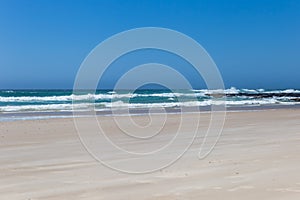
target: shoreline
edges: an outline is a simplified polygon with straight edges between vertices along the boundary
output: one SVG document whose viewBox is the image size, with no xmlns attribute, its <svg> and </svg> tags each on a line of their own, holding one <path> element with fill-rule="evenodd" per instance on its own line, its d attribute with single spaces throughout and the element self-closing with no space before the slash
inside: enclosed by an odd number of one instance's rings
<svg viewBox="0 0 300 200">
<path fill-rule="evenodd" d="M 72 111 L 51 111 L 47 112 L 43 111 L 39 112 L 33 112 L 27 111 L 29 112 L 18 112 L 4 113 L 0 113 L 0 122 L 12 121 L 37 120 L 55 119 L 62 118 L 86 117 L 94 116 L 94 112 L 80 111 L 76 111 L 75 116 Z M 300 109 L 300 104 L 298 105 L 263 105 L 255 106 L 257 105 L 245 106 L 232 106 L 226 107 L 226 112 L 247 112 L 256 111 L 271 110 L 275 110 L 288 109 L 286 110 L 295 109 Z M 125 116 L 129 114 L 121 110 L 116 110 L 118 113 L 106 110 L 102 111 L 96 111 L 96 117 L 105 116 L 120 116 L 124 115 Z M 211 112 L 209 105 L 205 107 L 190 107 L 182 113 L 199 113 L 197 112 L 204 113 Z M 148 115 L 148 109 L 135 108 L 137 109 L 130 109 L 130 115 L 135 116 L 139 116 Z M 176 108 L 165 108 L 166 114 L 181 114 L 181 109 L 174 107 Z M 157 111 L 151 114 L 162 114 L 162 111 Z"/>
</svg>

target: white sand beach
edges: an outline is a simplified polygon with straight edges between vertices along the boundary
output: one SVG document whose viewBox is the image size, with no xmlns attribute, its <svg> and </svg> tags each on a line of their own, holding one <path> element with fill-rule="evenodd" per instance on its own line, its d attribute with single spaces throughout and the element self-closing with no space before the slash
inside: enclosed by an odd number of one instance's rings
<svg viewBox="0 0 300 200">
<path fill-rule="evenodd" d="M 208 157 L 202 160 L 198 160 L 199 141 L 195 141 L 190 150 L 178 161 L 174 165 L 153 173 L 138 175 L 127 174 L 111 170 L 93 159 L 80 142 L 74 126 L 73 119 L 57 119 L 5 122 L 0 122 L 0 200 L 32 200 L 41 199 L 45 200 L 78 199 L 96 200 L 103 199 L 193 199 L 250 199 L 277 199 L 296 200 L 300 198 L 300 110 L 284 109 L 277 110 L 270 110 L 235 112 L 227 113 L 226 123 L 221 137 L 216 147 Z M 99 117 L 99 120 L 106 120 L 106 124 L 113 127 L 110 117 Z M 141 122 L 148 119 L 144 116 L 135 116 L 135 119 Z M 172 115 L 171 119 L 175 124 L 179 119 L 179 115 Z M 185 114 L 192 118 L 194 114 Z M 106 158 L 110 158 L 109 151 Z"/>
</svg>

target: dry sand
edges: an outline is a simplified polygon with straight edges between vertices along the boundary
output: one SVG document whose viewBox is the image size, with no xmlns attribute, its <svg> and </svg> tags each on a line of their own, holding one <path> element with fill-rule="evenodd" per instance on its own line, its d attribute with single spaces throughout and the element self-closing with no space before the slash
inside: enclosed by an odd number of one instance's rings
<svg viewBox="0 0 300 200">
<path fill-rule="evenodd" d="M 113 199 L 119 200 L 124 199 L 232 199 L 279 199 L 296 200 L 300 199 L 300 110 L 288 110 L 280 109 L 249 112 L 228 112 L 223 133 L 217 145 L 211 154 L 205 160 L 198 160 L 197 155 L 201 138 L 197 139 L 188 152 L 177 162 L 172 166 L 154 173 L 139 175 L 130 175 L 111 170 L 93 159 L 80 142 L 72 119 L 57 119 L 26 121 L 0 122 L 0 200 L 68 199 L 106 200 Z M 114 126 L 110 117 L 101 117 L 98 119 L 104 121 L 107 126 L 107 130 L 114 132 Z M 172 133 L 172 125 L 178 124 L 180 117 L 173 114 L 170 118 L 171 124 L 166 127 Z M 139 123 L 146 123 L 148 119 L 144 116 L 137 116 L 133 118 Z M 106 152 L 106 159 L 110 159 L 110 152 Z M 195 114 L 185 114 L 192 119 Z M 126 144 L 131 146 L 136 144 L 127 142 Z M 207 129 L 203 125 L 201 129 Z"/>
</svg>

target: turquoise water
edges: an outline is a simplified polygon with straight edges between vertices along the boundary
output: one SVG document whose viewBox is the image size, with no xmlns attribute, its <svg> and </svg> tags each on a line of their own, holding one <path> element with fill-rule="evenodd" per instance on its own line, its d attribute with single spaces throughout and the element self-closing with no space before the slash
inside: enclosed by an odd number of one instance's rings
<svg viewBox="0 0 300 200">
<path fill-rule="evenodd" d="M 184 106 L 189 107 L 200 106 L 209 106 L 225 100 L 227 106 L 233 106 L 288 105 L 295 105 L 300 103 L 300 91 L 295 89 L 283 90 L 272 90 L 254 89 L 256 90 L 230 88 L 223 91 L 195 90 L 177 90 L 173 91 L 167 90 L 138 90 L 133 92 L 126 90 L 115 91 L 109 90 L 98 90 L 94 93 L 82 91 L 75 95 L 72 90 L 0 90 L 0 113 L 54 112 L 72 111 L 73 108 L 84 111 L 90 109 L 92 104 L 96 110 L 102 111 L 109 110 L 113 108 L 148 108 L 157 107 L 170 108 Z M 223 94 L 221 95 L 212 95 L 214 94 Z"/>
</svg>

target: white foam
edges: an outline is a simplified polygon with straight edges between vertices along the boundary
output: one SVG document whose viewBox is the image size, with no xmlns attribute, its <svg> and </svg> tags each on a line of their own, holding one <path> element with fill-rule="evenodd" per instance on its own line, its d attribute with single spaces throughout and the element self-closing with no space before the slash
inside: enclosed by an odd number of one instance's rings
<svg viewBox="0 0 300 200">
<path fill-rule="evenodd" d="M 10 106 L 0 106 L 0 112 L 31 112 L 54 111 L 72 111 L 73 109 L 77 111 L 82 111 L 93 110 L 95 109 L 99 111 L 102 110 L 106 110 L 122 108 L 150 108 L 161 107 L 165 108 L 180 107 L 208 106 L 215 105 L 223 105 L 226 103 L 227 106 L 236 106 L 259 105 L 293 105 L 300 104 L 300 102 L 285 102 L 279 101 L 275 99 L 247 100 L 233 101 L 219 101 L 208 99 L 210 100 L 200 101 L 174 102 L 152 103 L 129 103 L 121 101 L 111 102 L 105 102 L 93 104 L 93 103 L 69 104 L 61 104 L 39 105 L 32 105 Z"/>
<path fill-rule="evenodd" d="M 73 108 L 77 110 L 87 110 L 92 107 L 94 107 L 94 104 L 91 104 L 84 103 L 80 104 L 57 104 L 39 105 L 29 105 L 11 106 L 1 106 L 0 108 L 0 112 L 20 112 L 38 111 L 71 111 Z"/>
<path fill-rule="evenodd" d="M 300 90 L 290 89 L 287 89 L 283 90 L 276 90 L 264 91 L 264 93 L 279 93 L 277 94 L 282 93 L 300 93 Z"/>
<path fill-rule="evenodd" d="M 72 108 L 79 110 L 89 110 L 95 106 L 97 109 L 124 108 L 140 108 L 161 107 L 202 106 L 206 106 L 223 104 L 224 102 L 220 100 L 219 101 L 204 95 L 208 94 L 221 93 L 231 94 L 248 93 L 300 93 L 300 90 L 291 89 L 266 91 L 263 89 L 237 89 L 233 87 L 225 90 L 206 90 L 208 89 L 186 91 L 182 92 L 178 91 L 174 92 L 154 93 L 147 94 L 139 93 L 117 93 L 114 91 L 110 91 L 104 94 L 88 94 L 78 95 L 48 96 L 43 97 L 37 96 L 20 96 L 22 97 L 12 96 L 8 97 L 0 96 L 0 103 L 3 102 L 5 106 L 0 106 L 0 112 L 12 112 L 43 111 L 72 111 Z M 227 106 L 261 105 L 291 105 L 300 104 L 300 102 L 291 101 L 295 97 L 272 97 L 268 98 L 242 97 L 240 96 L 236 98 L 227 98 L 226 103 Z M 125 101 L 136 97 L 140 97 L 145 98 L 150 97 L 167 98 L 161 103 L 129 103 Z M 177 99 L 181 100 L 180 97 L 187 97 L 184 102 L 173 102 Z M 94 104 L 95 99 L 96 100 L 114 101 L 112 102 L 103 102 Z M 10 103 L 19 103 L 26 104 L 27 101 L 29 105 L 9 105 Z M 207 97 L 202 101 L 198 101 L 195 97 Z M 36 102 L 37 106 L 32 104 Z M 72 105 L 72 100 L 75 103 Z M 44 104 L 49 103 L 51 104 Z"/>
<path fill-rule="evenodd" d="M 205 96 L 205 94 L 203 93 L 164 93 L 142 94 L 132 93 L 120 94 L 113 93 L 109 94 L 95 94 L 77 95 L 71 94 L 73 95 L 57 96 L 46 96 L 42 97 L 36 96 L 29 96 L 13 97 L 15 96 L 9 97 L 1 97 L 0 95 L 0 102 L 36 102 L 55 101 L 68 101 L 95 100 L 103 100 L 118 99 L 125 98 L 146 97 L 166 97 L 170 98 L 186 96 L 187 97 L 196 97 Z"/>
</svg>

